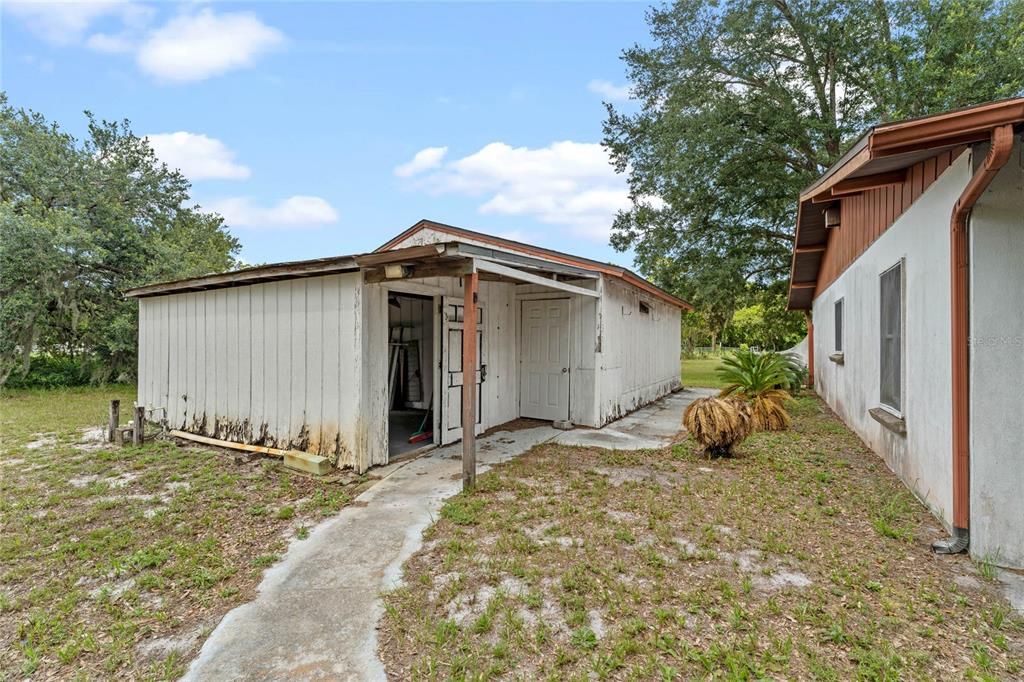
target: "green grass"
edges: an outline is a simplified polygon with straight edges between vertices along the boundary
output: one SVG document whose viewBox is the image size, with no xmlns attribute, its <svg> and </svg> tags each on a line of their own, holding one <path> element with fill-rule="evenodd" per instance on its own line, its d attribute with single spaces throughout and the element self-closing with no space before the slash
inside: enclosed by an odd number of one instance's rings
<svg viewBox="0 0 1024 682">
<path fill-rule="evenodd" d="M 707 460 L 689 440 L 664 449 L 628 452 L 545 444 L 480 476 L 476 490 L 450 498 L 425 536 L 425 545 L 404 565 L 404 586 L 385 595 L 385 615 L 379 637 L 387 670 L 397 679 L 484 679 L 501 676 L 517 679 L 820 679 L 829 680 L 1020 679 L 1024 626 L 989 580 L 958 585 L 956 577 L 992 573 L 964 556 L 935 558 L 928 543 L 943 530 L 906 488 L 816 397 L 804 395 L 792 402 L 793 426 L 788 432 L 755 434 L 739 446 L 736 459 Z"/>
<path fill-rule="evenodd" d="M 228 609 L 251 599 L 264 569 L 278 560 L 291 539 L 308 537 L 308 527 L 348 503 L 353 489 L 289 473 L 275 460 L 238 461 L 227 453 L 154 439 L 141 447 L 114 447 L 93 437 L 106 420 L 109 399 L 120 399 L 124 416 L 135 398 L 132 387 L 113 386 L 101 388 L 0 391 L 0 598 L 0 680 L 32 675 L 48 679 L 174 679 L 181 675 L 200 642 L 185 638 L 185 649 L 161 648 L 139 649 L 140 643 L 172 639 L 196 629 L 210 629 Z"/>
<path fill-rule="evenodd" d="M 726 384 L 718 377 L 715 371 L 722 363 L 722 358 L 718 356 L 711 356 L 702 358 L 684 358 L 681 363 L 682 382 L 685 387 L 698 387 L 721 388 Z"/>
</svg>

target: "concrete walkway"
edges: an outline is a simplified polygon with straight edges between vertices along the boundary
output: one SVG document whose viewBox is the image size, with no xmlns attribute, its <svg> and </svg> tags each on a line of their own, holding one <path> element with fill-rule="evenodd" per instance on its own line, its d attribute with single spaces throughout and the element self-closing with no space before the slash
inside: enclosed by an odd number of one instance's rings
<svg viewBox="0 0 1024 682">
<path fill-rule="evenodd" d="M 421 546 L 423 530 L 435 519 L 444 500 L 461 489 L 461 443 L 434 450 L 414 460 L 377 469 L 383 479 L 357 497 L 355 502 L 315 528 L 308 539 L 292 543 L 284 559 L 265 573 L 256 600 L 230 611 L 220 622 L 185 675 L 184 680 L 384 680 L 386 675 L 377 654 L 377 625 L 384 611 L 380 594 L 400 583 L 402 563 Z M 661 448 L 679 431 L 682 411 L 695 398 L 709 394 L 703 388 L 677 392 L 599 430 L 558 431 L 547 426 L 513 432 L 499 432 L 478 441 L 479 472 L 523 453 L 546 441 L 619 449 Z"/>
</svg>

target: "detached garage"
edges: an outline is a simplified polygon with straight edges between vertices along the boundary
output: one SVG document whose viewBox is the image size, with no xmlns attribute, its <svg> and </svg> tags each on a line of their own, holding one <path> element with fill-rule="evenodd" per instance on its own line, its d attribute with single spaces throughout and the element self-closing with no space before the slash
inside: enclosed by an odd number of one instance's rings
<svg viewBox="0 0 1024 682">
<path fill-rule="evenodd" d="M 421 447 L 455 442 L 463 437 L 463 414 L 474 416 L 474 435 L 519 417 L 566 421 L 597 428 L 680 387 L 680 312 L 689 305 L 624 268 L 423 220 L 372 253 L 263 266 L 223 274 L 146 286 L 126 293 L 139 300 L 139 405 L 172 428 L 218 439 L 310 452 L 360 472 Z M 463 394 L 472 396 L 473 410 L 463 405 Z M 476 329 L 473 338 L 463 339 L 468 325 Z"/>
</svg>

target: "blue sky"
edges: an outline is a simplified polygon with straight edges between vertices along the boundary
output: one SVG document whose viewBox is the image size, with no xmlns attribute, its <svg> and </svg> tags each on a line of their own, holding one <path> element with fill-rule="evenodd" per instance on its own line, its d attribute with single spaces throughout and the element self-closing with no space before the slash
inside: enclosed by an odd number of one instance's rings
<svg viewBox="0 0 1024 682">
<path fill-rule="evenodd" d="M 608 247 L 607 233 L 615 209 L 628 203 L 623 177 L 614 175 L 600 146 L 604 99 L 629 109 L 621 49 L 647 40 L 644 3 L 148 3 L 110 2 L 63 4 L 4 2 L 2 13 L 2 84 L 13 105 L 35 109 L 79 136 L 85 130 L 83 109 L 103 118 L 129 118 L 136 133 L 150 136 L 159 155 L 192 179 L 194 200 L 223 214 L 242 243 L 246 262 L 269 262 L 368 251 L 423 217 L 625 265 L 632 259 Z"/>
</svg>

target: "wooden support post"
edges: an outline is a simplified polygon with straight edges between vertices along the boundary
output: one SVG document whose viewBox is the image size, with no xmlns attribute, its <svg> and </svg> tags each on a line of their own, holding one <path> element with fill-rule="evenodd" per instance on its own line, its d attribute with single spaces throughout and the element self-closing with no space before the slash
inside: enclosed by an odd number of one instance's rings
<svg viewBox="0 0 1024 682">
<path fill-rule="evenodd" d="M 475 269 L 463 277 L 464 297 L 462 360 L 463 379 L 462 388 L 462 417 L 463 467 L 463 490 L 469 490 L 475 485 L 476 473 L 475 427 L 476 421 L 476 395 L 477 341 L 476 329 L 477 323 L 477 306 L 478 274 Z"/>
<path fill-rule="evenodd" d="M 137 405 L 134 410 L 134 416 L 132 442 L 133 446 L 138 446 L 142 445 L 144 441 L 145 415 L 145 406 Z"/>
<path fill-rule="evenodd" d="M 115 399 L 110 401 L 107 440 L 112 443 L 116 442 L 117 432 L 119 425 L 119 411 L 120 401 Z"/>
</svg>

